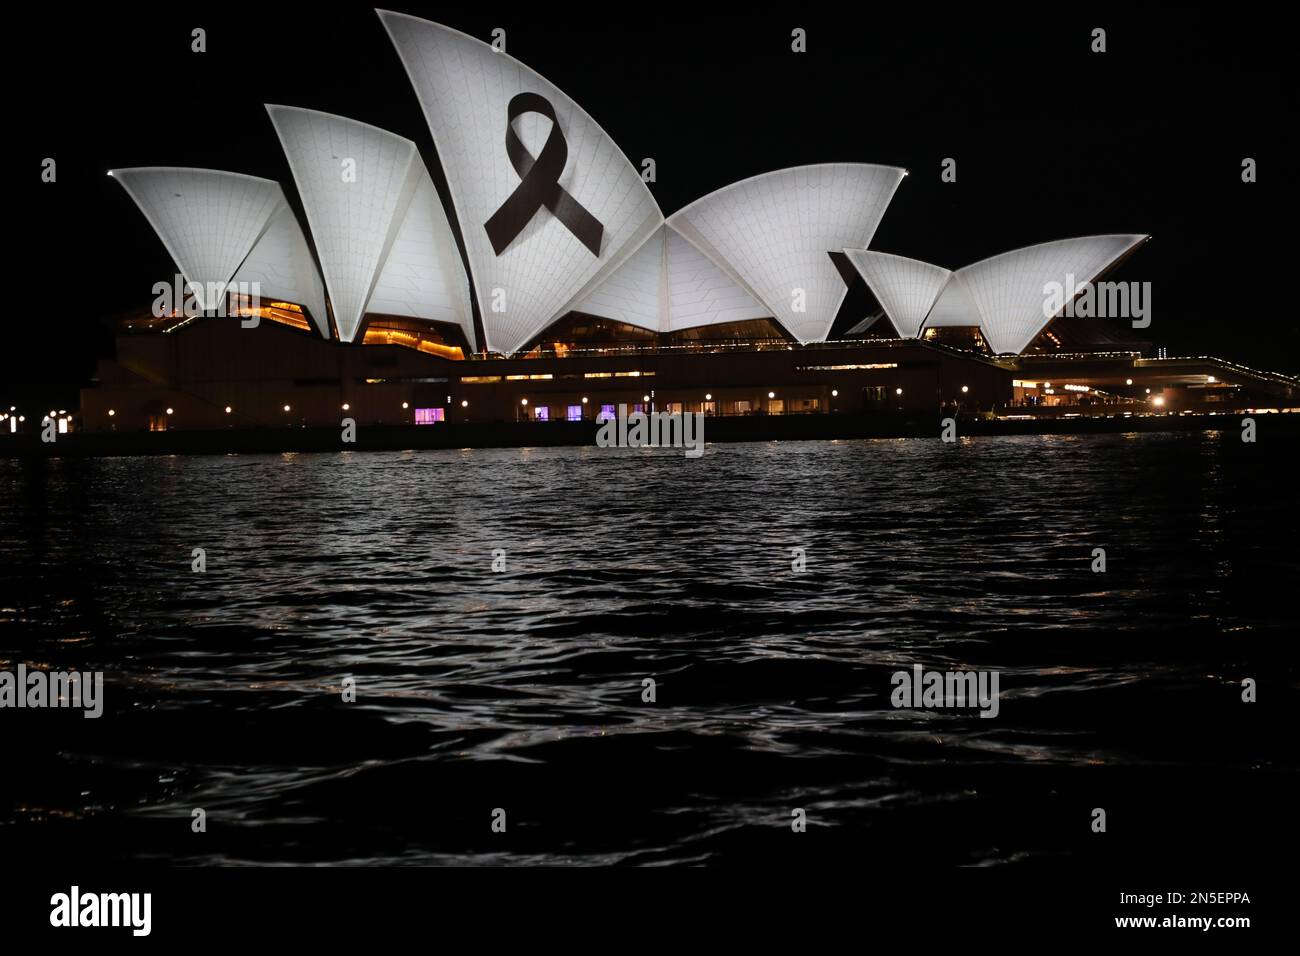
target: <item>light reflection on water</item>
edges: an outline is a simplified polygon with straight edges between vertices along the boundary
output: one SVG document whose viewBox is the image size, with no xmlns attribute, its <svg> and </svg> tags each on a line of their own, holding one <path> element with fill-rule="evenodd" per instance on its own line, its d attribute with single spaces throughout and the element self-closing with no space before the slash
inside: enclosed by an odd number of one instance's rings
<svg viewBox="0 0 1300 956">
<path fill-rule="evenodd" d="M 1142 800 L 1135 813 L 1155 827 L 1170 814 L 1159 803 L 1192 780 L 1265 805 L 1250 768 L 1295 769 L 1294 748 L 1237 699 L 1241 676 L 1269 674 L 1273 708 L 1296 700 L 1296 670 L 1285 624 L 1295 589 L 1297 506 L 1280 449 L 1231 443 L 1229 434 L 981 438 L 950 445 L 912 439 L 711 446 L 699 461 L 675 452 L 558 448 L 0 462 L 3 499 L 1 659 L 107 671 L 106 717 L 77 723 L 63 714 L 5 713 L 34 743 L 32 773 L 7 781 L 6 820 L 34 839 L 89 839 L 108 856 L 206 861 L 565 862 L 754 861 L 920 845 L 938 862 L 983 863 L 1095 851 L 1065 823 L 1075 805 Z M 912 665 L 1001 671 L 1001 715 L 892 709 L 890 673 Z M 834 838 L 811 851 L 777 842 L 795 805 Z M 485 822 L 492 807 L 511 807 L 511 843 L 494 842 Z M 200 844 L 187 840 L 189 809 L 202 805 L 216 823 Z M 1107 549 L 1107 574 L 1089 572 L 1092 548 Z M 358 702 L 341 703 L 339 681 L 356 677 Z M 807 573 L 790 573 L 794 547 L 806 549 Z M 207 572 L 190 572 L 193 548 L 206 549 Z M 657 681 L 657 702 L 641 701 L 643 678 Z M 496 548 L 506 550 L 506 571 L 490 571 Z"/>
</svg>

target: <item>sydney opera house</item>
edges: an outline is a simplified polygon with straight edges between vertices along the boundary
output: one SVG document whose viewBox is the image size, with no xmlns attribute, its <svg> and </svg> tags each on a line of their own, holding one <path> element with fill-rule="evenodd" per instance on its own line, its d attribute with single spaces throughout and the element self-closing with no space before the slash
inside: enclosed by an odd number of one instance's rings
<svg viewBox="0 0 1300 956">
<path fill-rule="evenodd" d="M 193 299 L 117 318 L 116 357 L 101 361 L 95 383 L 82 391 L 82 428 L 94 432 L 338 425 L 341 416 L 382 424 L 596 420 L 620 404 L 725 416 L 957 410 L 972 415 L 1128 414 L 1295 402 L 1295 381 L 1216 360 L 1155 358 L 1136 330 L 1043 308 L 1047 282 L 1094 282 L 1146 243 L 1146 235 L 1120 234 L 1068 238 L 1009 251 L 954 270 L 869 248 L 908 171 L 890 166 L 838 163 L 777 170 L 721 188 L 665 218 L 638 169 L 590 116 L 551 83 L 508 55 L 457 31 L 408 15 L 379 13 L 416 92 L 448 189 L 442 197 L 416 143 L 358 120 L 285 105 L 267 105 L 268 120 L 287 158 L 291 184 L 212 169 L 151 167 L 110 171 L 166 248 Z M 878 305 L 862 315 L 844 315 L 846 295 L 863 283 Z"/>
</svg>

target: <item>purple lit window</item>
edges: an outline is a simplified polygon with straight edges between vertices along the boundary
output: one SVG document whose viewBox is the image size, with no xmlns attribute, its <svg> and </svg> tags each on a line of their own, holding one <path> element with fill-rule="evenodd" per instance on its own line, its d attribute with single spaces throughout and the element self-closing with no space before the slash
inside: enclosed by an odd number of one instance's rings
<svg viewBox="0 0 1300 956">
<path fill-rule="evenodd" d="M 535 408 L 535 420 L 540 421 L 549 421 L 549 407 L 545 406 L 539 406 Z"/>
<path fill-rule="evenodd" d="M 567 419 L 570 421 L 581 421 L 583 418 L 583 409 L 582 405 L 569 405 L 567 408 Z"/>
<path fill-rule="evenodd" d="M 420 425 L 432 424 L 445 421 L 445 410 L 439 406 L 435 408 L 416 408 L 414 411 L 414 418 L 415 424 Z"/>
<path fill-rule="evenodd" d="M 616 406 L 612 404 L 602 404 L 600 413 L 598 417 L 599 420 L 613 419 L 616 418 Z"/>
</svg>

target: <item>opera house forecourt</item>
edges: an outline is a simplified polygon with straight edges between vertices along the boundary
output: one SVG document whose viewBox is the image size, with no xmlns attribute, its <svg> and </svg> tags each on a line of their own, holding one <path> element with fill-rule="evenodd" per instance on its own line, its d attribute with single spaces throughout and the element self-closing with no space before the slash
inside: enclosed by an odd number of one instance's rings
<svg viewBox="0 0 1300 956">
<path fill-rule="evenodd" d="M 1093 300 L 1127 290 L 1104 289 L 1103 277 L 1151 238 L 1129 233 L 1066 238 L 1003 252 L 953 270 L 871 248 L 874 237 L 908 171 L 883 164 L 831 163 L 775 170 L 723 187 L 665 218 L 639 170 L 582 107 L 518 60 L 458 31 L 404 14 L 378 13 L 421 105 L 448 190 L 442 197 L 416 143 L 364 121 L 279 103 L 265 108 L 293 178 L 283 183 L 223 170 L 156 166 L 110 170 L 175 263 L 177 281 L 159 283 L 152 308 L 117 319 L 115 358 L 102 360 L 72 430 L 94 433 L 337 429 L 345 416 L 359 428 L 499 426 L 528 443 L 592 432 L 622 404 L 635 411 L 701 413 L 742 435 L 833 434 L 837 423 L 921 421 L 932 432 L 943 414 L 973 422 L 1093 419 L 1295 408 L 1300 402 L 1297 380 L 1206 357 L 1167 358 L 1142 338 L 1142 321 L 1100 321 Z M 854 315 L 844 308 L 851 289 L 864 287 L 879 306 Z"/>
</svg>

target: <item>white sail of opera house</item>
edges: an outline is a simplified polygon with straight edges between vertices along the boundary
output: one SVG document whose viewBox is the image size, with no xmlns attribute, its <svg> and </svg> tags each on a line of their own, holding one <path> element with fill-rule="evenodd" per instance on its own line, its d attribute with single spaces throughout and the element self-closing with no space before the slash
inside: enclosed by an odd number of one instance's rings
<svg viewBox="0 0 1300 956">
<path fill-rule="evenodd" d="M 900 168 L 867 164 L 823 164 L 772 171 L 725 187 L 698 200 L 668 218 L 668 222 L 749 293 L 801 343 L 825 341 L 849 288 L 829 254 L 868 245 L 906 171 Z"/>
<path fill-rule="evenodd" d="M 176 167 L 136 167 L 110 170 L 109 175 L 128 192 L 164 245 L 180 273 L 194 286 L 195 297 L 205 312 L 221 308 L 223 301 L 207 301 L 211 290 L 224 290 L 232 284 L 257 283 L 264 299 L 282 299 L 305 307 L 323 337 L 330 336 L 322 281 L 303 234 L 278 182 L 226 171 Z"/>
<path fill-rule="evenodd" d="M 665 225 L 595 289 L 573 306 L 575 311 L 606 318 L 660 333 L 766 318 L 770 316 L 770 311 L 670 226 Z"/>
<path fill-rule="evenodd" d="M 661 226 L 664 217 L 639 172 L 600 126 L 568 96 L 518 60 L 456 30 L 407 15 L 380 11 L 380 15 L 413 85 L 444 170 L 464 240 L 489 350 L 511 354 L 564 314 L 643 244 Z M 521 176 L 507 153 L 504 138 L 510 104 L 520 93 L 543 97 L 555 112 L 556 123 L 533 111 L 514 118 L 511 125 L 531 157 L 539 157 L 554 131 L 561 135 L 568 156 L 558 182 L 603 228 L 596 255 L 549 209 L 540 209 L 499 255 L 484 226 L 520 186 Z"/>
<path fill-rule="evenodd" d="M 314 238 L 341 341 L 354 342 L 367 312 L 444 322 L 461 327 L 472 348 L 476 340 L 468 284 L 452 230 L 433 183 L 414 142 L 368 124 L 322 112 L 268 104 L 267 109 L 288 160 Z"/>
<path fill-rule="evenodd" d="M 1096 279 L 1150 237 L 1139 234 L 1115 234 L 1050 241 L 996 255 L 954 271 L 917 260 L 863 249 L 844 249 L 846 255 L 868 285 L 901 337 L 920 337 L 927 328 L 977 327 L 994 354 L 1021 354 L 1063 310 L 1043 311 L 1047 285 L 1072 277 L 1079 287 Z"/>
</svg>

